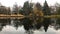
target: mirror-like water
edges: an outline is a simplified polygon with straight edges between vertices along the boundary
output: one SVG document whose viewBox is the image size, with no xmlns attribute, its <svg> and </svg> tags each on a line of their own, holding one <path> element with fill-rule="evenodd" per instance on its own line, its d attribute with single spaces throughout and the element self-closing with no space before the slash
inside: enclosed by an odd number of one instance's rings
<svg viewBox="0 0 60 34">
<path fill-rule="evenodd" d="M 58 20 L 52 21 L 49 19 L 44 18 L 46 19 L 42 22 L 38 21 L 35 22 L 27 18 L 23 19 L 19 19 L 21 20 L 16 19 L 12 20 L 14 19 L 0 19 L 0 34 L 60 34 L 59 30 L 60 32 L 60 23 L 58 22 L 56 21 Z M 57 22 L 57 23 L 56 24 L 56 22 Z"/>
</svg>

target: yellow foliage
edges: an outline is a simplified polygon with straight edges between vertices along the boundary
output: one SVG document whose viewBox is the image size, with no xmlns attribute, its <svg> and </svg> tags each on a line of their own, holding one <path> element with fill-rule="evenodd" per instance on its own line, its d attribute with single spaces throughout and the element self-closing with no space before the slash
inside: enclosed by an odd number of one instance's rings
<svg viewBox="0 0 60 34">
<path fill-rule="evenodd" d="M 43 21 L 43 17 L 44 15 L 42 11 L 43 10 L 38 10 L 38 9 L 35 5 L 33 9 L 33 14 L 39 17 L 36 17 L 36 20 L 42 22 Z"/>
<path fill-rule="evenodd" d="M 43 16 L 43 14 L 42 10 L 37 10 L 39 9 L 35 6 L 33 9 L 33 13 L 38 16 Z"/>
</svg>

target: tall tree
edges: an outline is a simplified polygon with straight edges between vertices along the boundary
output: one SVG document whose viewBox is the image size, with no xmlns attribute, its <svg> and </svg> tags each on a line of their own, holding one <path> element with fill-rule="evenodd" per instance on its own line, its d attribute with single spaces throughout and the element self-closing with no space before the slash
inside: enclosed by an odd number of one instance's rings
<svg viewBox="0 0 60 34">
<path fill-rule="evenodd" d="M 33 17 L 36 18 L 35 21 L 37 18 L 37 22 L 38 20 L 42 21 L 40 19 L 42 18 L 39 18 L 43 16 L 42 8 L 40 4 L 41 3 L 36 3 L 36 4 L 33 9 Z"/>
<path fill-rule="evenodd" d="M 23 6 L 24 15 L 29 15 L 31 13 L 31 9 L 32 7 L 28 1 L 26 1 Z"/>
<path fill-rule="evenodd" d="M 40 3 L 36 3 L 36 6 L 38 10 L 42 10 L 42 5 L 41 7 Z"/>
<path fill-rule="evenodd" d="M 43 8 L 44 15 L 51 15 L 50 9 L 48 5 L 46 0 L 45 1 Z M 50 17 L 48 20 L 48 18 L 44 18 L 43 24 L 45 32 L 47 31 L 48 27 L 51 22 L 51 21 Z"/>
<path fill-rule="evenodd" d="M 18 6 L 16 2 L 13 7 L 13 9 L 12 13 L 14 14 L 18 14 Z"/>
<path fill-rule="evenodd" d="M 50 9 L 48 5 L 46 0 L 45 1 L 43 8 L 44 15 L 50 15 L 51 14 Z"/>
</svg>

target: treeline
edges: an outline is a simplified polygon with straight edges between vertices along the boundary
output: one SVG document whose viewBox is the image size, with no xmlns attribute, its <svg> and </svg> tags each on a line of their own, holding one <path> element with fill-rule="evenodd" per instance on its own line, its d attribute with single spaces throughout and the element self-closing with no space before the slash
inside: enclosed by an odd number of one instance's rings
<svg viewBox="0 0 60 34">
<path fill-rule="evenodd" d="M 18 4 L 13 5 L 12 9 L 9 7 L 8 7 L 1 5 L 0 8 L 0 14 L 19 14 L 28 15 L 36 11 L 37 10 L 33 10 L 37 8 L 36 7 L 41 11 L 45 14 L 43 15 L 47 15 L 56 14 L 60 14 L 60 4 L 57 3 L 53 6 L 48 6 L 47 2 L 46 0 L 43 6 L 39 3 L 38 2 L 36 3 L 30 3 L 28 1 L 24 2 L 24 3 L 23 7 L 16 5 Z"/>
<path fill-rule="evenodd" d="M 6 7 L 2 5 L 0 7 L 0 14 L 19 14 L 28 15 L 34 12 L 35 10 L 32 9 L 36 9 L 37 6 L 38 10 L 43 12 L 45 16 L 46 15 L 50 15 L 51 13 L 50 9 L 47 3 L 47 1 L 45 1 L 44 6 L 41 6 L 40 3 L 37 2 L 36 4 L 34 3 L 30 3 L 27 1 L 26 1 L 23 6 L 23 7 L 16 5 L 18 4 L 13 5 L 12 9 L 12 11 L 10 7 Z"/>
<path fill-rule="evenodd" d="M 48 6 L 47 2 L 46 0 L 43 6 L 39 3 L 38 2 L 36 3 L 30 3 L 28 1 L 24 2 L 24 3 L 23 7 L 19 6 L 16 4 L 13 5 L 12 9 L 9 7 L 8 7 L 1 5 L 0 8 L 0 14 L 19 14 L 28 15 L 34 12 L 33 11 L 35 12 L 37 10 L 32 10 L 37 8 L 36 7 L 41 11 L 45 14 L 43 15 L 48 15 L 55 14 L 59 14 L 60 12 L 59 13 L 60 9 L 59 11 L 60 7 L 60 4 L 56 3 L 55 6 Z"/>
</svg>

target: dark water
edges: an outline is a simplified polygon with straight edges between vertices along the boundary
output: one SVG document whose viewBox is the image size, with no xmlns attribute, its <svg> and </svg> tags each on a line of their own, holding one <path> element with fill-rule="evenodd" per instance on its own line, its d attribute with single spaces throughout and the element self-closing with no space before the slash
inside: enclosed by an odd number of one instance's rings
<svg viewBox="0 0 60 34">
<path fill-rule="evenodd" d="M 44 17 L 44 21 L 40 22 L 39 20 L 35 22 L 33 20 L 26 18 L 22 19 L 18 19 L 20 20 L 16 19 L 0 19 L 0 34 L 60 34 L 60 25 L 59 20 L 53 19 L 55 20 L 51 19 L 53 20 L 45 18 Z"/>
</svg>

